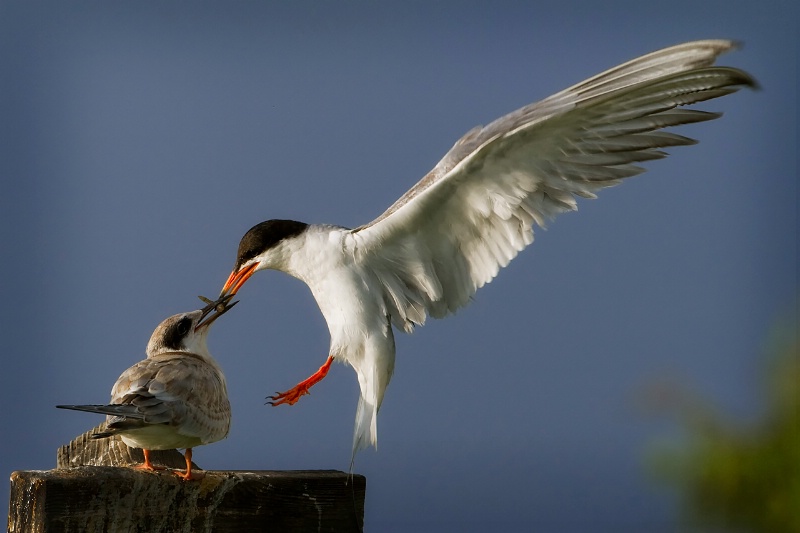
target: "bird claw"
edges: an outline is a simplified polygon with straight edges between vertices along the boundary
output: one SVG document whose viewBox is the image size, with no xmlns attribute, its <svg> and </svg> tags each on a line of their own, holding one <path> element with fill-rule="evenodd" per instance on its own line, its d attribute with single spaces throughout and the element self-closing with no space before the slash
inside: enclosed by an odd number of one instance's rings
<svg viewBox="0 0 800 533">
<path fill-rule="evenodd" d="M 272 396 L 267 396 L 267 399 L 272 400 L 265 403 L 274 406 L 272 407 L 284 404 L 293 405 L 304 395 L 310 394 L 308 387 L 299 385 L 283 393 L 277 392 Z"/>
<path fill-rule="evenodd" d="M 173 473 L 176 476 L 180 478 L 184 481 L 191 481 L 200 480 L 205 477 L 205 473 L 203 472 L 192 471 L 188 472 L 183 472 L 178 470 L 174 470 Z"/>
<path fill-rule="evenodd" d="M 166 467 L 150 464 L 152 463 L 145 463 L 136 465 L 132 468 L 139 470 L 154 472 L 162 471 L 167 470 Z"/>
<path fill-rule="evenodd" d="M 314 374 L 291 389 L 285 392 L 281 393 L 276 392 L 275 396 L 268 396 L 267 399 L 274 400 L 265 403 L 274 406 L 285 404 L 293 405 L 304 395 L 310 394 L 309 389 L 325 377 L 333 361 L 333 356 L 329 356 L 326 361 Z"/>
</svg>

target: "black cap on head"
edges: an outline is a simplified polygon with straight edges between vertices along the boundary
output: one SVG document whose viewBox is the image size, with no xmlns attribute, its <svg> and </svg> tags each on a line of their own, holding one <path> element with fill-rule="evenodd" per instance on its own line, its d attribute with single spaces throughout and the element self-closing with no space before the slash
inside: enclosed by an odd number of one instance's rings
<svg viewBox="0 0 800 533">
<path fill-rule="evenodd" d="M 245 233 L 240 242 L 237 254 L 236 264 L 233 270 L 238 270 L 241 265 L 265 251 L 271 248 L 284 239 L 295 236 L 303 232 L 308 226 L 308 224 L 291 220 L 270 220 L 257 224 Z"/>
</svg>

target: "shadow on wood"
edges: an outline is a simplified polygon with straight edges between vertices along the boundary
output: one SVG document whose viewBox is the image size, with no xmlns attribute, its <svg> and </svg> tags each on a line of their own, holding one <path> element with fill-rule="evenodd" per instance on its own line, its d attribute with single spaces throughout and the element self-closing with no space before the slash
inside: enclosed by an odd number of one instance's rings
<svg viewBox="0 0 800 533">
<path fill-rule="evenodd" d="M 334 471 L 205 471 L 205 477 L 196 481 L 182 481 L 169 471 L 149 472 L 118 466 L 141 463 L 141 450 L 130 450 L 121 442 L 90 440 L 91 430 L 58 450 L 58 468 L 50 471 L 19 471 L 12 474 L 8 532 L 43 533 L 77 531 L 89 533 L 140 532 L 144 533 L 278 531 L 358 531 L 362 530 L 366 481 L 363 476 Z M 155 462 L 178 468 L 186 467 L 183 456 L 174 449 L 154 456 Z"/>
</svg>

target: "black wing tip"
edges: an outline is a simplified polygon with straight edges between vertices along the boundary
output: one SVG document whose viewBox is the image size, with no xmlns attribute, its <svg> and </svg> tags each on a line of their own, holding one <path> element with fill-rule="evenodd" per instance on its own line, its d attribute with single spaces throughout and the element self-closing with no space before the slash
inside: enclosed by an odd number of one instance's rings
<svg viewBox="0 0 800 533">
<path fill-rule="evenodd" d="M 726 68 L 735 73 L 735 75 L 731 78 L 735 80 L 736 84 L 746 86 L 754 90 L 761 90 L 762 87 L 758 81 L 751 75 L 743 70 L 732 67 L 716 67 L 719 68 Z M 743 40 L 735 39 L 725 39 L 729 44 L 728 49 L 724 51 L 739 51 L 745 49 L 745 43 Z"/>
<path fill-rule="evenodd" d="M 759 82 L 753 76 L 746 72 L 740 70 L 741 76 L 742 74 L 741 84 L 744 85 L 753 90 L 758 91 L 762 90 L 763 88 Z"/>
<path fill-rule="evenodd" d="M 731 81 L 731 85 L 738 85 L 745 86 L 754 90 L 761 90 L 761 86 L 754 76 L 743 70 L 735 67 L 712 67 L 718 69 L 724 69 L 728 74 Z"/>
<path fill-rule="evenodd" d="M 92 404 L 90 405 L 57 405 L 56 408 L 65 409 L 104 415 L 119 416 L 130 416 L 130 414 L 120 414 L 116 408 L 120 407 L 120 405 L 112 405 Z"/>
<path fill-rule="evenodd" d="M 717 67 L 720 68 L 728 68 L 737 74 L 733 78 L 736 82 L 736 84 L 746 86 L 754 90 L 761 90 L 762 87 L 758 81 L 750 74 L 740 69 L 732 67 Z M 724 53 L 730 51 L 739 51 L 745 49 L 745 41 L 738 39 L 724 39 L 728 44 L 728 48 L 722 52 Z"/>
</svg>

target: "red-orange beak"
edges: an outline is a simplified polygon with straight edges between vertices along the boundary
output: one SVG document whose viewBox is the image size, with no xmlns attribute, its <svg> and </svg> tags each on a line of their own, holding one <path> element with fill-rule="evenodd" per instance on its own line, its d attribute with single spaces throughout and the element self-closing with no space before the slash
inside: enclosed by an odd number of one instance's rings
<svg viewBox="0 0 800 533">
<path fill-rule="evenodd" d="M 232 272 L 226 282 L 220 294 L 220 297 L 225 296 L 230 296 L 235 295 L 240 288 L 252 275 L 256 270 L 258 263 L 254 263 L 237 271 Z"/>
</svg>

